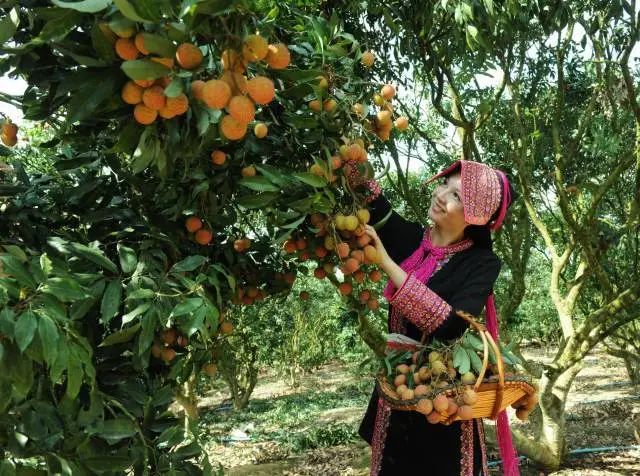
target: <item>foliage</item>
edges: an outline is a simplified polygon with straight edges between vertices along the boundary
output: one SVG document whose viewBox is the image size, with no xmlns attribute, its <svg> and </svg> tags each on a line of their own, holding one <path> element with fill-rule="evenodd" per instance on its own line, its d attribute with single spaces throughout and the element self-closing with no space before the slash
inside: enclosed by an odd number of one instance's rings
<svg viewBox="0 0 640 476">
<path fill-rule="evenodd" d="M 252 11 L 248 2 L 207 0 L 180 5 L 168 2 L 90 0 L 85 2 L 40 1 L 2 6 L 0 73 L 21 77 L 29 83 L 24 96 L 10 99 L 21 104 L 25 117 L 47 129 L 37 149 L 0 150 L 12 167 L 0 185 L 1 200 L 0 353 L 3 368 L 11 369 L 0 377 L 2 422 L 0 440 L 6 469 L 17 470 L 29 459 L 62 473 L 124 472 L 194 474 L 212 471 L 198 441 L 167 410 L 178 389 L 212 361 L 212 352 L 228 337 L 218 331 L 231 303 L 245 306 L 290 292 L 298 266 L 298 256 L 284 256 L 277 247 L 294 232 L 316 239 L 307 215 L 356 209 L 358 200 L 338 169 L 333 178 L 309 173 L 311 164 L 328 170 L 331 156 L 344 141 L 369 134 L 351 110 L 352 104 L 372 97 L 369 74 L 359 63 L 359 42 L 342 31 L 339 19 L 305 16 L 284 3 L 268 11 Z M 249 64 L 248 75 L 273 78 L 277 93 L 276 100 L 257 108 L 256 121 L 268 124 L 269 135 L 262 139 L 250 133 L 241 141 L 227 140 L 221 133 L 222 111 L 207 107 L 195 95 L 193 83 L 222 75 L 221 54 L 226 48 L 241 51 L 244 37 L 257 29 L 271 42 L 289 44 L 293 63 L 286 69 L 270 68 L 259 62 Z M 188 108 L 184 114 L 143 125 L 132 117 L 133 107 L 122 100 L 122 88 L 133 80 L 160 81 L 168 98 L 186 97 Z M 196 44 L 205 61 L 193 70 L 172 64 L 177 45 Z M 185 219 L 197 215 L 211 233 L 211 244 L 201 244 L 185 228 Z M 140 33 L 146 57 L 121 61 L 119 48 Z M 313 98 L 326 99 L 336 97 L 337 109 L 317 114 L 306 105 Z M 229 159 L 224 165 L 212 165 L 210 153 L 221 148 Z M 328 78 L 328 89 L 317 86 L 320 74 Z M 370 173 L 370 166 L 364 163 L 359 172 Z M 250 248 L 237 246 L 240 237 Z M 259 175 L 246 174 L 250 165 Z"/>
</svg>

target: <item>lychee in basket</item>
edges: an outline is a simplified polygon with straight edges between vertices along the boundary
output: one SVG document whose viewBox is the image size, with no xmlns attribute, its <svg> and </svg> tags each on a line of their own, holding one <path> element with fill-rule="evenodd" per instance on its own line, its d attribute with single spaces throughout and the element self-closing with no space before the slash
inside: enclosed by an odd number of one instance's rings
<svg viewBox="0 0 640 476">
<path fill-rule="evenodd" d="M 386 357 L 383 361 L 383 367 L 376 377 L 378 393 L 396 410 L 416 411 L 424 414 L 431 423 L 450 424 L 455 421 L 482 418 L 496 419 L 499 412 L 510 406 L 517 409 L 516 416 L 524 421 L 538 402 L 536 387 L 526 375 L 510 372 L 505 374 L 505 359 L 511 365 L 516 365 L 519 361 L 507 348 L 502 351 L 483 324 L 479 323 L 469 314 L 463 311 L 456 311 L 457 315 L 471 324 L 471 328 L 459 339 L 450 343 L 433 343 L 428 346 L 424 345 L 426 335 L 418 342 L 405 336 L 395 334 L 388 340 Z M 490 359 L 495 363 L 490 366 Z"/>
</svg>

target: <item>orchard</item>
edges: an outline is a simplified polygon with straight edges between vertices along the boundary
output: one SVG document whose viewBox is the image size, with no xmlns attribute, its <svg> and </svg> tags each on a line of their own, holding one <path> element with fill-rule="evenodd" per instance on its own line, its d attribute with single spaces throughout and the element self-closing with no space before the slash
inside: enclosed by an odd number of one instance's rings
<svg viewBox="0 0 640 476">
<path fill-rule="evenodd" d="M 512 434 L 519 453 L 541 469 L 555 472 L 569 460 L 571 446 L 585 444 L 574 434 L 584 428 L 591 447 L 629 444 L 632 408 L 623 407 L 624 420 L 607 410 L 616 443 L 610 443 L 592 419 L 584 424 L 567 417 L 580 376 L 595 351 L 622 360 L 631 383 L 640 381 L 638 230 L 640 219 L 640 113 L 635 60 L 640 27 L 633 2 L 418 1 L 200 0 L 9 0 L 0 4 L 0 76 L 26 85 L 21 94 L 0 93 L 0 474 L 212 474 L 220 471 L 198 426 L 197 390 L 206 384 L 228 383 L 235 417 L 241 419 L 257 381 L 258 363 L 299 385 L 304 372 L 332 359 L 353 359 L 360 384 L 371 376 L 364 369 L 385 355 L 383 287 L 387 278 L 378 267 L 380 258 L 364 227 L 372 223 L 365 181 L 377 178 L 396 211 L 412 222 L 427 224 L 428 192 L 421 182 L 458 157 L 479 161 L 508 172 L 520 196 L 493 245 L 504 266 L 494 289 L 507 359 L 539 384 L 539 395 L 516 403 Z M 420 411 L 437 423 L 435 413 L 467 417 L 474 395 L 465 388 L 477 375 L 478 348 L 467 340 L 388 362 L 387 383 L 401 400 L 446 384 L 461 388 L 448 397 L 422 398 Z M 523 354 L 520 342 L 544 345 L 546 356 Z M 353 442 L 355 423 L 344 438 Z M 626 404 L 615 398 L 606 409 Z"/>
</svg>

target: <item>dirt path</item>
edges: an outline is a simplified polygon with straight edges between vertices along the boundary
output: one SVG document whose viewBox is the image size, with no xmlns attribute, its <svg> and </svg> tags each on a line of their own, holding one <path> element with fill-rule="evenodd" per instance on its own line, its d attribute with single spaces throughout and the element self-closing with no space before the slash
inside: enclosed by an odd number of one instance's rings
<svg viewBox="0 0 640 476">
<path fill-rule="evenodd" d="M 633 433 L 632 415 L 640 415 L 640 396 L 629 383 L 622 361 L 598 351 L 586 359 L 584 369 L 575 380 L 567 406 L 568 441 L 571 449 L 638 445 Z M 235 476 L 256 475 L 284 475 L 363 476 L 368 474 L 370 448 L 362 441 L 308 450 L 295 454 L 284 450 L 275 442 L 264 441 L 258 442 L 247 441 L 228 444 L 211 441 L 208 448 L 213 459 L 228 468 L 227 474 Z M 252 402 L 269 402 L 279 398 L 300 396 L 308 392 L 321 392 L 328 395 L 359 382 L 362 388 L 368 387 L 345 366 L 328 365 L 304 377 L 299 388 L 292 389 L 272 376 L 263 376 L 252 397 Z M 566 468 L 552 474 L 556 476 L 603 475 L 640 475 L 640 449 L 631 449 L 624 451 L 588 453 L 572 457 Z M 321 425 L 340 424 L 356 427 L 364 411 L 363 404 L 350 404 L 316 412 L 306 428 L 314 428 Z M 209 409 L 219 407 L 226 393 L 222 389 L 207 396 L 200 405 L 205 413 Z M 539 350 L 530 350 L 524 353 L 527 358 L 549 361 L 553 354 Z M 538 476 L 543 474 L 524 463 L 522 467 L 522 476 Z M 527 432 L 528 425 L 512 417 L 513 425 Z M 251 417 L 247 416 L 247 428 L 251 428 Z M 490 460 L 497 458 L 497 454 L 489 453 Z M 501 474 L 496 468 L 491 474 Z"/>
</svg>

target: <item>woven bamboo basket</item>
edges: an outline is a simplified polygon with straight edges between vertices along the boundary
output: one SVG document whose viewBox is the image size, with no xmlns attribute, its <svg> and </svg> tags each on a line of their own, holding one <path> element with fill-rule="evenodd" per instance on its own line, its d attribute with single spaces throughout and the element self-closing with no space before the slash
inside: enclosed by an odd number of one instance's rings
<svg viewBox="0 0 640 476">
<path fill-rule="evenodd" d="M 536 389 L 526 376 L 505 376 L 503 359 L 499 348 L 484 325 L 476 321 L 473 316 L 463 311 L 456 311 L 457 315 L 469 322 L 478 333 L 483 343 L 483 355 L 482 368 L 474 385 L 468 385 L 450 386 L 435 390 L 431 394 L 410 400 L 402 400 L 382 371 L 376 378 L 376 385 L 379 395 L 385 399 L 394 410 L 416 411 L 418 401 L 424 398 L 432 399 L 443 392 L 448 397 L 453 397 L 458 392 L 466 388 L 472 388 L 478 396 L 477 400 L 472 406 L 473 413 L 471 419 L 482 418 L 496 419 L 499 412 L 510 406 L 517 407 L 537 402 Z M 489 362 L 489 346 L 494 350 L 499 374 L 486 379 L 485 376 Z M 447 425 L 462 419 L 455 413 L 450 414 L 438 412 L 440 416 L 440 423 Z M 423 334 L 422 344 L 427 336 Z"/>
</svg>

